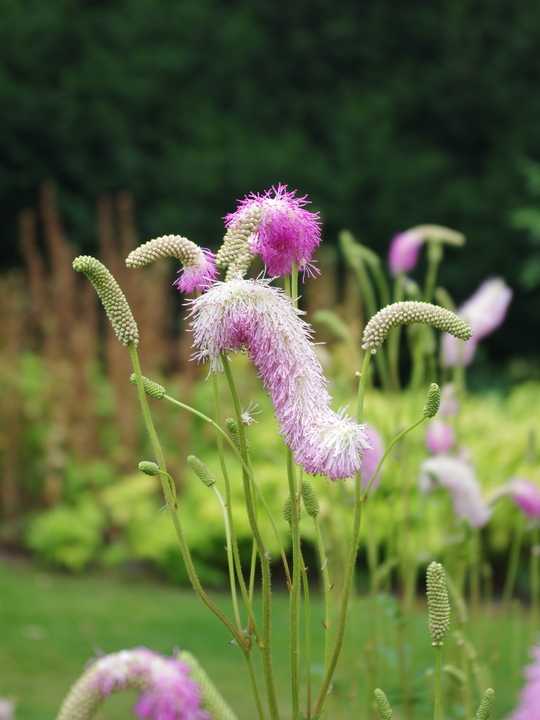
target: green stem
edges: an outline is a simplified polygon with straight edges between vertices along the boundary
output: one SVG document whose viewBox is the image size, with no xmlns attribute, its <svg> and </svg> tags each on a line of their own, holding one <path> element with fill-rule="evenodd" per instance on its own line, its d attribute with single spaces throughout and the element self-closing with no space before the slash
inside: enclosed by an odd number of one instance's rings
<svg viewBox="0 0 540 720">
<path fill-rule="evenodd" d="M 441 669 L 442 647 L 441 645 L 437 645 L 435 649 L 436 655 L 435 684 L 434 711 L 434 720 L 441 720 Z"/>
<path fill-rule="evenodd" d="M 306 655 L 306 693 L 307 697 L 306 710 L 306 716 L 307 720 L 311 718 L 312 689 L 311 674 L 311 618 L 310 601 L 309 586 L 307 574 L 307 570 L 302 557 L 302 583 L 304 594 L 305 620 L 306 630 L 306 645 L 305 649 Z"/>
<path fill-rule="evenodd" d="M 246 507 L 251 530 L 256 543 L 261 565 L 262 583 L 262 640 L 261 655 L 270 714 L 273 720 L 279 720 L 280 715 L 278 705 L 271 654 L 271 587 L 269 554 L 262 539 L 256 519 L 255 508 L 252 492 L 251 482 L 249 474 L 244 467 L 242 475 Z M 247 457 L 247 450 L 245 434 L 241 419 L 241 407 L 232 376 L 227 357 L 223 357 L 223 364 L 225 373 L 229 386 L 237 418 L 240 447 L 240 451 L 243 457 Z"/>
<path fill-rule="evenodd" d="M 301 566 L 302 560 L 301 556 L 299 524 L 300 512 L 299 502 L 300 498 L 298 491 L 294 462 L 291 449 L 287 447 L 287 471 L 291 508 L 291 524 L 293 571 L 292 584 L 290 594 L 290 656 L 291 678 L 292 718 L 299 718 L 300 661 L 299 644 L 300 628 L 299 624 L 300 598 Z"/>
<path fill-rule="evenodd" d="M 509 617 L 510 605 L 516 581 L 523 531 L 523 522 L 520 517 L 516 528 L 516 523 L 514 523 L 515 530 L 513 534 L 512 542 L 510 552 L 508 567 L 506 574 L 502 600 L 503 617 Z"/>
<path fill-rule="evenodd" d="M 221 506 L 225 528 L 227 547 L 227 558 L 233 607 L 236 621 L 239 632 L 242 632 L 242 625 L 239 612 L 235 578 L 234 563 L 234 559 L 232 549 L 232 543 L 231 530 L 227 510 L 227 506 L 214 482 L 212 489 L 216 495 Z"/>
<path fill-rule="evenodd" d="M 314 515 L 313 519 L 317 549 L 320 565 L 320 571 L 322 575 L 322 582 L 325 611 L 325 619 L 323 625 L 325 631 L 324 654 L 324 666 L 327 667 L 330 661 L 331 641 L 332 611 L 330 594 L 331 590 L 328 568 L 328 559 L 325 551 L 318 517 Z M 324 711 L 326 718 L 327 706 L 325 703 Z"/>
</svg>

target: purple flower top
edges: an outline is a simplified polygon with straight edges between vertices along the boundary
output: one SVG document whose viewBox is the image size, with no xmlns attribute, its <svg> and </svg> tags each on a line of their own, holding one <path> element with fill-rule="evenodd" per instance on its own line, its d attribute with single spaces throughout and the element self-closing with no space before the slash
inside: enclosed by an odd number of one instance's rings
<svg viewBox="0 0 540 720">
<path fill-rule="evenodd" d="M 311 262 L 312 255 L 321 241 L 321 232 L 319 214 L 303 209 L 309 202 L 306 197 L 296 198 L 296 191 L 287 192 L 287 186 L 279 184 L 277 188 L 273 187 L 261 195 L 252 193 L 239 202 L 237 210 L 224 217 L 229 236 L 241 235 L 252 253 L 260 255 L 267 269 L 268 274 L 274 277 L 283 277 L 292 271 L 294 262 L 301 271 L 312 274 L 315 270 Z"/>
<path fill-rule="evenodd" d="M 527 516 L 533 518 L 540 518 L 540 490 L 537 485 L 528 479 L 518 478 L 512 478 L 508 484 L 511 496 L 514 502 L 523 512 Z"/>
<path fill-rule="evenodd" d="M 134 690 L 139 693 L 133 712 L 143 720 L 211 720 L 210 715 L 201 707 L 201 688 L 190 676 L 190 669 L 188 665 L 171 657 L 166 657 L 145 648 L 137 648 L 103 656 L 94 661 L 73 686 L 63 703 L 57 720 L 84 720 L 91 718 L 101 703 L 112 691 Z"/>
<path fill-rule="evenodd" d="M 285 441 L 293 452 L 296 462 L 311 474 L 321 473 L 333 480 L 350 477 L 361 469 L 363 451 L 370 446 L 365 434 L 365 426 L 359 425 L 341 411 L 337 413 L 331 410 L 331 398 L 326 388 L 326 381 L 311 341 L 312 329 L 299 317 L 300 312 L 282 290 L 269 285 L 269 281 L 236 279 L 223 283 L 218 282 L 205 294 L 191 302 L 192 329 L 194 336 L 195 357 L 200 361 L 210 360 L 211 372 L 223 371 L 221 353 L 248 351 L 268 392 Z"/>
<path fill-rule="evenodd" d="M 444 422 L 439 420 L 433 420 L 428 426 L 426 433 L 426 445 L 430 453 L 435 454 L 444 454 L 449 452 L 453 447 L 455 439 L 454 432 L 451 426 Z"/>
<path fill-rule="evenodd" d="M 391 275 L 395 277 L 400 274 L 410 272 L 416 265 L 421 247 L 424 242 L 424 238 L 413 230 L 408 230 L 394 236 L 390 245 L 388 257 L 389 266 Z"/>
<path fill-rule="evenodd" d="M 450 367 L 458 365 L 468 366 L 473 359 L 478 342 L 491 333 L 502 324 L 512 297 L 513 293 L 501 278 L 493 278 L 484 282 L 472 296 L 458 309 L 457 314 L 468 322 L 473 332 L 472 338 L 464 342 L 447 334 L 443 335 L 441 346 L 441 358 L 443 366 Z"/>
<path fill-rule="evenodd" d="M 491 511 L 482 497 L 479 483 L 471 466 L 459 459 L 445 455 L 436 455 L 427 459 L 421 464 L 419 481 L 420 491 L 429 492 L 440 486 L 448 491 L 452 498 L 453 506 L 456 516 L 465 518 L 472 527 L 482 527 L 487 523 L 491 515 Z"/>
<path fill-rule="evenodd" d="M 181 292 L 190 293 L 196 291 L 205 292 L 213 283 L 217 275 L 218 271 L 215 265 L 215 256 L 209 249 L 203 248 L 199 248 L 200 252 L 195 261 L 185 265 L 177 273 L 181 276 L 173 283 Z"/>
<path fill-rule="evenodd" d="M 519 705 L 509 717 L 509 720 L 540 720 L 540 646 L 536 645 L 531 650 L 532 663 L 524 669 L 524 675 L 526 683 L 521 692 L 519 700 Z"/>
</svg>

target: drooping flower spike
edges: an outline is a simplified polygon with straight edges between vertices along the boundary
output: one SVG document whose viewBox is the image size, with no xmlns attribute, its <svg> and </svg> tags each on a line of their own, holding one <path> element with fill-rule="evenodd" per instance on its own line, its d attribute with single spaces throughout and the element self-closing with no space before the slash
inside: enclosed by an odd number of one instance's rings
<svg viewBox="0 0 540 720">
<path fill-rule="evenodd" d="M 213 282 L 217 275 L 217 271 L 214 254 L 205 248 L 201 248 L 194 243 L 183 237 L 175 235 L 169 235 L 156 238 L 140 246 L 131 252 L 126 260 L 127 268 L 140 268 L 160 258 L 173 257 L 179 260 L 184 267 L 179 270 L 180 276 L 174 283 L 181 292 L 189 293 L 196 291 L 204 292 Z"/>
<path fill-rule="evenodd" d="M 282 290 L 269 285 L 269 281 L 236 279 L 223 283 L 218 282 L 206 293 L 191 302 L 192 329 L 198 361 L 209 361 L 211 372 L 223 371 L 221 353 L 248 351 L 267 389 L 285 441 L 293 452 L 296 462 L 311 474 L 321 473 L 333 480 L 350 477 L 360 470 L 362 454 L 369 445 L 363 425 L 359 425 L 341 411 L 337 413 L 331 410 L 331 398 L 326 388 L 326 381 L 311 341 L 312 329 L 299 317 L 300 312 Z"/>
<path fill-rule="evenodd" d="M 218 267 L 228 268 L 226 279 L 234 279 L 244 275 L 254 257 L 259 254 L 271 277 L 283 277 L 291 272 L 294 262 L 302 272 L 313 273 L 314 269 L 311 260 L 314 251 L 321 241 L 320 216 L 303 208 L 309 202 L 306 197 L 296 198 L 296 191 L 287 192 L 287 186 L 279 184 L 277 188 L 273 187 L 261 195 L 252 193 L 241 201 L 236 211 L 224 217 L 227 230 L 222 247 L 218 251 L 216 260 Z"/>
<path fill-rule="evenodd" d="M 114 691 L 134 690 L 139 694 L 133 710 L 134 714 L 143 720 L 210 720 L 210 714 L 203 709 L 201 702 L 201 688 L 191 677 L 190 666 L 173 658 L 168 658 L 145 648 L 136 648 L 104 656 L 93 662 L 71 688 L 60 709 L 57 720 L 90 720 L 104 700 Z"/>
<path fill-rule="evenodd" d="M 458 309 L 457 314 L 469 324 L 474 336 L 466 342 L 460 342 L 454 337 L 444 334 L 441 344 L 441 356 L 442 364 L 447 367 L 453 367 L 457 365 L 469 365 L 473 359 L 478 342 L 493 332 L 503 322 L 513 294 L 512 290 L 507 286 L 502 278 L 493 278 L 484 282 L 473 295 Z"/>
</svg>

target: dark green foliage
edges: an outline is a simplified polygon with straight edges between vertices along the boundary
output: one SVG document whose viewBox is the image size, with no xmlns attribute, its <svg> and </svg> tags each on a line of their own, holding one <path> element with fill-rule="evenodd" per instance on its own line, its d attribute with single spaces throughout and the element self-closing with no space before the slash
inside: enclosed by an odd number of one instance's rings
<svg viewBox="0 0 540 720">
<path fill-rule="evenodd" d="M 524 255 L 530 251 L 525 235 L 509 223 L 510 212 L 522 206 L 521 158 L 538 156 L 539 67 L 532 61 L 540 32 L 540 17 L 533 4 L 463 0 L 442 5 L 413 0 L 331 4 L 322 0 L 298 0 L 294 3 L 203 0 L 113 0 L 106 2 L 7 0 L 0 10 L 0 137 L 1 141 L 0 200 L 3 245 L 14 245 L 16 212 L 34 203 L 37 186 L 48 177 L 58 181 L 61 209 L 71 235 L 86 252 L 94 249 L 94 200 L 99 194 L 128 189 L 136 198 L 142 239 L 178 231 L 199 244 L 216 246 L 223 232 L 220 217 L 234 208 L 234 199 L 281 181 L 308 193 L 325 221 L 325 236 L 331 240 L 346 226 L 372 247 L 384 249 L 392 233 L 422 222 L 438 222 L 466 233 L 472 260 L 463 268 L 459 251 L 450 250 L 443 280 L 460 303 L 487 274 L 504 273 L 509 284 L 516 286 Z M 529 311 L 519 314 L 519 297 L 513 307 L 514 322 L 488 343 L 500 353 L 505 345 L 523 353 L 538 309 L 537 296 L 525 298 Z"/>
</svg>

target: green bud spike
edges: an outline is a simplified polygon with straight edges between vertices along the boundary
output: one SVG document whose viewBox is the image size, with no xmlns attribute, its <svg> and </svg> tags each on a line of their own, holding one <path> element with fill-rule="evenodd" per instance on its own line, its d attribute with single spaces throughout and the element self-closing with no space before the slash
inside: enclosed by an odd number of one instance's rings
<svg viewBox="0 0 540 720">
<path fill-rule="evenodd" d="M 161 399 L 165 396 L 166 392 L 164 387 L 157 383 L 148 379 L 147 377 L 143 376 L 142 377 L 143 388 L 146 394 L 153 398 L 157 399 Z M 137 380 L 134 372 L 130 377 L 130 381 L 135 385 L 137 384 Z"/>
<path fill-rule="evenodd" d="M 373 353 L 382 345 L 389 331 L 395 327 L 406 324 L 427 324 L 444 331 L 462 340 L 468 340 L 472 335 L 472 331 L 468 324 L 454 313 L 438 306 L 423 302 L 407 301 L 392 304 L 387 306 L 374 315 L 366 325 L 363 336 L 363 349 L 369 350 Z"/>
<path fill-rule="evenodd" d="M 386 695 L 381 689 L 377 688 L 374 691 L 375 700 L 378 712 L 382 720 L 391 720 L 393 712 Z"/>
<path fill-rule="evenodd" d="M 126 266 L 130 268 L 139 268 L 149 264 L 160 258 L 173 257 L 181 261 L 182 265 L 193 265 L 199 262 L 203 253 L 199 246 L 185 238 L 177 235 L 168 235 L 159 237 L 143 244 L 131 252 L 126 260 Z"/>
<path fill-rule="evenodd" d="M 188 665 L 191 671 L 191 676 L 200 688 L 202 705 L 213 720 L 237 720 L 236 716 L 227 704 L 205 671 L 193 655 L 187 651 L 183 651 L 178 654 L 178 659 Z"/>
<path fill-rule="evenodd" d="M 261 219 L 261 207 L 255 206 L 243 213 L 241 219 L 237 219 L 235 223 L 228 228 L 222 245 L 216 256 L 216 264 L 218 268 L 227 268 L 226 281 L 236 277 L 244 275 L 255 255 L 251 248 L 249 239 L 258 229 Z"/>
<path fill-rule="evenodd" d="M 488 688 L 485 692 L 482 701 L 476 714 L 477 720 L 489 720 L 493 711 L 494 707 L 494 700 L 495 694 L 493 688 Z"/>
<path fill-rule="evenodd" d="M 433 646 L 442 645 L 442 640 L 448 632 L 450 620 L 450 607 L 447 587 L 446 585 L 444 569 L 440 563 L 433 562 L 428 566 L 427 573 L 427 595 L 429 619 L 429 629 L 433 642 Z"/>
<path fill-rule="evenodd" d="M 440 405 L 441 396 L 440 387 L 435 383 L 431 383 L 428 393 L 425 405 L 423 409 L 423 415 L 428 418 L 433 418 L 437 413 L 439 409 Z"/>
<path fill-rule="evenodd" d="M 78 272 L 84 273 L 93 285 L 100 299 L 116 335 L 123 345 L 127 346 L 130 342 L 137 346 L 139 339 L 137 326 L 126 298 L 113 276 L 103 264 L 91 256 L 78 256 L 73 262 L 73 268 Z"/>
<path fill-rule="evenodd" d="M 159 469 L 158 465 L 154 462 L 148 461 L 143 461 L 138 464 L 138 469 L 145 474 L 150 476 L 154 476 L 159 473 Z"/>
<path fill-rule="evenodd" d="M 237 420 L 230 418 L 226 418 L 225 423 L 226 427 L 236 447 L 239 452 L 241 451 L 240 442 L 240 437 Z M 246 437 L 246 449 L 249 453 L 249 443 Z"/>
<path fill-rule="evenodd" d="M 290 496 L 288 496 L 285 501 L 283 507 L 283 516 L 286 522 L 290 524 L 292 523 L 292 512 L 291 501 Z"/>
<path fill-rule="evenodd" d="M 467 682 L 467 675 L 463 671 L 456 667 L 449 664 L 447 664 L 442 667 L 442 672 L 446 673 L 450 677 L 460 686 L 464 686 Z"/>
<path fill-rule="evenodd" d="M 307 513 L 311 517 L 316 517 L 320 511 L 320 506 L 316 495 L 311 484 L 307 480 L 303 479 L 302 482 L 302 487 L 301 491 L 303 503 Z"/>
<path fill-rule="evenodd" d="M 191 454 L 187 459 L 188 464 L 194 471 L 206 486 L 210 487 L 215 484 L 216 480 L 214 473 L 208 468 L 209 467 L 196 457 Z"/>
</svg>

